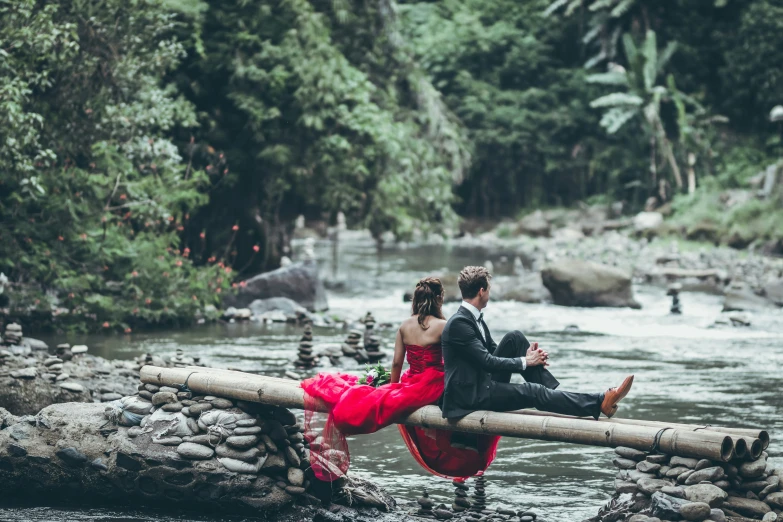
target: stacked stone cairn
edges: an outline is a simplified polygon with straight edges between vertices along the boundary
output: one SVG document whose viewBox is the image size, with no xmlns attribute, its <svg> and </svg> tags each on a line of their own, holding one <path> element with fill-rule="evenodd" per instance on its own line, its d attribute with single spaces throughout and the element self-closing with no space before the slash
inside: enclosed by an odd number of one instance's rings
<svg viewBox="0 0 783 522">
<path fill-rule="evenodd" d="M 363 321 L 365 326 L 364 341 L 364 349 L 370 363 L 375 363 L 382 359 L 386 355 L 380 351 L 381 342 L 378 336 L 374 334 L 374 329 L 376 322 L 371 312 L 368 311 Z"/>
<path fill-rule="evenodd" d="M 454 501 L 452 504 L 452 510 L 456 512 L 462 512 L 472 507 L 471 501 L 468 498 L 469 487 L 463 480 L 455 480 L 451 482 L 455 489 L 455 496 Z"/>
<path fill-rule="evenodd" d="M 679 283 L 675 283 L 670 285 L 667 291 L 667 295 L 672 296 L 672 303 L 670 309 L 670 313 L 674 315 L 678 315 L 682 314 L 682 309 L 681 304 L 679 298 L 679 294 L 682 289 L 682 285 Z"/>
<path fill-rule="evenodd" d="M 313 354 L 313 342 L 312 325 L 309 323 L 305 325 L 302 337 L 301 337 L 298 349 L 298 358 L 295 362 L 295 366 L 302 368 L 312 368 L 317 364 L 318 360 L 317 356 Z"/>
<path fill-rule="evenodd" d="M 196 396 L 191 392 L 172 387 L 140 384 L 137 396 L 127 397 L 113 403 L 107 408 L 105 416 L 123 426 L 129 426 L 128 436 L 141 442 L 143 438 L 153 444 L 175 448 L 178 458 L 194 462 L 214 461 L 230 472 L 251 476 L 264 475 L 272 478 L 276 487 L 294 497 L 305 495 L 310 482 L 305 478 L 305 472 L 309 467 L 309 452 L 303 433 L 302 425 L 291 411 L 282 407 L 270 407 L 212 396 Z"/>
<path fill-rule="evenodd" d="M 434 518 L 433 509 L 435 502 L 430 498 L 427 490 L 425 489 L 423 493 L 422 497 L 418 498 L 417 501 L 419 507 L 416 513 L 417 516 L 425 518 Z"/>
<path fill-rule="evenodd" d="M 775 469 L 767 465 L 767 452 L 755 461 L 714 462 L 710 460 L 649 453 L 630 448 L 618 447 L 613 463 L 618 470 L 615 483 L 616 496 L 594 520 L 603 520 L 608 511 L 627 512 L 631 515 L 627 520 L 631 522 L 655 522 L 667 520 L 711 521 L 742 520 L 748 519 L 770 521 L 783 520 L 783 493 L 780 488 L 783 477 L 783 469 Z"/>
<path fill-rule="evenodd" d="M 492 513 L 487 510 L 486 501 L 486 482 L 483 474 L 476 477 L 475 482 L 474 491 L 471 509 L 475 512 L 486 514 Z"/>
<path fill-rule="evenodd" d="M 364 348 L 360 346 L 362 336 L 362 332 L 359 330 L 354 329 L 350 330 L 346 339 L 341 348 L 343 354 L 348 357 L 352 357 L 361 362 L 367 362 L 369 359 Z"/>
<path fill-rule="evenodd" d="M 20 345 L 23 337 L 22 330 L 21 326 L 16 323 L 9 323 L 6 327 L 3 337 L 3 345 L 11 347 Z"/>
</svg>

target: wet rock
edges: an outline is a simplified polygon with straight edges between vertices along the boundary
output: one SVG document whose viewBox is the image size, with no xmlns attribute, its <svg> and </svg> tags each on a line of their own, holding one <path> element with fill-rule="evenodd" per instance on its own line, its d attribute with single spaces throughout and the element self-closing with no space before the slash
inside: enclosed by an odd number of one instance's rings
<svg viewBox="0 0 783 522">
<path fill-rule="evenodd" d="M 706 459 L 703 459 L 698 461 L 698 462 L 694 468 L 697 471 L 711 467 L 717 465 L 710 460 Z"/>
<path fill-rule="evenodd" d="M 660 491 L 664 487 L 672 485 L 669 481 L 657 479 L 642 479 L 637 482 L 637 486 L 640 491 L 648 495 L 651 495 L 656 492 Z"/>
<path fill-rule="evenodd" d="M 707 520 L 714 522 L 726 522 L 727 520 L 725 513 L 719 509 L 711 509 L 710 515 Z"/>
<path fill-rule="evenodd" d="M 288 467 L 282 454 L 278 453 L 270 453 L 267 458 L 262 467 L 262 469 L 272 472 L 277 471 L 285 471 Z"/>
<path fill-rule="evenodd" d="M 683 519 L 690 521 L 701 521 L 706 519 L 711 513 L 711 509 L 708 504 L 701 502 L 691 502 L 680 507 L 680 514 Z"/>
<path fill-rule="evenodd" d="M 261 451 L 257 448 L 253 448 L 243 451 L 239 451 L 224 444 L 220 444 L 215 448 L 215 452 L 218 457 L 225 458 L 229 458 L 237 460 L 241 460 L 247 462 L 256 462 L 261 455 Z"/>
<path fill-rule="evenodd" d="M 626 481 L 616 480 L 615 483 L 615 489 L 616 493 L 620 494 L 627 493 L 635 493 L 637 490 L 637 486 L 635 482 L 630 481 Z"/>
<path fill-rule="evenodd" d="M 275 297 L 285 297 L 289 298 L 311 311 L 323 311 L 328 309 L 325 289 L 319 277 L 317 264 L 313 261 L 305 261 L 257 275 L 245 281 L 236 294 L 226 294 L 224 301 L 225 306 L 245 307 L 257 299 L 265 299 Z"/>
<path fill-rule="evenodd" d="M 724 473 L 722 467 L 717 467 L 708 468 L 697 471 L 695 471 L 685 480 L 685 484 L 688 485 L 697 484 L 704 481 L 713 482 L 721 478 Z"/>
<path fill-rule="evenodd" d="M 35 379 L 37 375 L 37 371 L 35 367 L 22 368 L 24 369 L 15 370 L 10 372 L 10 376 L 16 379 Z"/>
<path fill-rule="evenodd" d="M 518 233 L 521 234 L 533 237 L 549 237 L 551 233 L 551 226 L 541 210 L 537 210 L 526 216 L 519 221 L 517 228 Z"/>
<path fill-rule="evenodd" d="M 633 460 L 638 461 L 644 460 L 647 455 L 645 452 L 633 448 L 623 447 L 616 447 L 614 451 L 616 454 L 625 459 Z"/>
<path fill-rule="evenodd" d="M 640 462 L 636 465 L 636 469 L 641 472 L 646 473 L 654 473 L 661 469 L 661 464 L 655 464 L 645 460 L 645 461 Z"/>
<path fill-rule="evenodd" d="M 702 502 L 708 504 L 712 508 L 719 508 L 728 497 L 728 494 L 724 491 L 716 486 L 711 484 L 696 484 L 685 488 L 685 498 L 692 502 Z"/>
<path fill-rule="evenodd" d="M 59 450 L 54 454 L 61 459 L 70 466 L 75 467 L 83 465 L 88 459 L 86 455 L 74 447 L 69 447 Z"/>
<path fill-rule="evenodd" d="M 678 520 L 680 517 L 680 510 L 682 506 L 688 503 L 688 501 L 669 496 L 661 492 L 657 492 L 652 495 L 651 510 L 651 514 L 664 520 Z"/>
<path fill-rule="evenodd" d="M 616 458 L 612 460 L 614 466 L 620 469 L 636 469 L 637 462 L 629 459 L 621 458 Z"/>
<path fill-rule="evenodd" d="M 291 485 L 298 486 L 303 486 L 305 478 L 304 473 L 301 469 L 291 467 L 288 470 L 287 475 L 288 481 Z"/>
<path fill-rule="evenodd" d="M 775 492 L 777 493 L 772 493 L 766 496 L 765 501 L 768 504 L 773 508 L 779 510 L 783 510 L 783 492 Z"/>
<path fill-rule="evenodd" d="M 760 519 L 767 513 L 771 511 L 771 508 L 764 502 L 757 500 L 731 496 L 728 497 L 723 506 L 724 509 L 728 509 L 741 515 L 753 518 Z"/>
<path fill-rule="evenodd" d="M 165 404 L 170 403 L 174 403 L 178 402 L 177 398 L 175 393 L 163 391 L 164 392 L 158 392 L 153 395 L 151 401 L 154 406 L 159 407 Z"/>
<path fill-rule="evenodd" d="M 663 465 L 669 462 L 669 456 L 664 454 L 660 454 L 656 455 L 649 455 L 644 459 L 648 462 L 655 464 L 659 464 Z"/>
<path fill-rule="evenodd" d="M 102 459 L 100 458 L 95 458 L 90 464 L 91 467 L 96 470 L 105 472 L 109 469 L 107 465 L 103 463 Z"/>
<path fill-rule="evenodd" d="M 677 478 L 684 473 L 690 471 L 692 471 L 687 468 L 682 466 L 677 466 L 679 467 L 674 467 L 669 469 L 666 473 L 665 476 L 668 478 Z"/>
<path fill-rule="evenodd" d="M 772 302 L 764 297 L 755 294 L 748 284 L 741 283 L 733 283 L 731 287 L 727 290 L 724 301 L 723 312 L 738 311 L 760 311 L 776 307 Z"/>
<path fill-rule="evenodd" d="M 667 486 L 663 488 L 662 487 L 661 492 L 665 494 L 673 497 L 682 499 L 686 499 L 686 492 L 684 487 L 678 486 Z"/>
<path fill-rule="evenodd" d="M 699 460 L 694 458 L 689 458 L 674 456 L 670 460 L 670 467 L 685 467 L 690 469 L 694 469 L 699 462 Z"/>
<path fill-rule="evenodd" d="M 229 458 L 218 458 L 218 460 L 226 469 L 237 473 L 256 474 L 261 469 L 262 461 L 257 460 L 254 462 L 247 462 L 240 460 Z"/>
<path fill-rule="evenodd" d="M 544 269 L 541 273 L 544 285 L 551 293 L 555 304 L 566 306 L 579 306 L 592 307 L 599 306 L 640 308 L 641 306 L 633 298 L 630 274 L 616 268 L 587 261 L 575 260 L 564 260 L 556 262 Z"/>
<path fill-rule="evenodd" d="M 231 436 L 226 439 L 226 442 L 228 445 L 237 449 L 244 450 L 248 449 L 254 446 L 258 443 L 258 438 L 249 434 L 244 436 Z"/>
<path fill-rule="evenodd" d="M 739 466 L 738 471 L 740 476 L 746 479 L 760 477 L 764 474 L 767 464 L 766 458 L 763 456 L 755 461 L 745 462 Z"/>
</svg>

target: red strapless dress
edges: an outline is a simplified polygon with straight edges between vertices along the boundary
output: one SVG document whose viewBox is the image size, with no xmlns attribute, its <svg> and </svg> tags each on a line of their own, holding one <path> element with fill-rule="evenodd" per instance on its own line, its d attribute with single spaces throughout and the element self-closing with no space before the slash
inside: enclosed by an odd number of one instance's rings
<svg viewBox="0 0 783 522">
<path fill-rule="evenodd" d="M 310 444 L 312 469 L 320 479 L 331 481 L 347 473 L 350 459 L 345 436 L 375 432 L 409 415 L 419 408 L 437 402 L 444 390 L 444 373 L 441 346 L 437 344 L 428 346 L 406 345 L 406 355 L 410 368 L 402 374 L 400 383 L 389 384 L 378 387 L 357 384 L 359 377 L 341 373 L 322 373 L 301 383 L 305 393 L 305 436 Z M 447 478 L 466 478 L 485 471 L 494 458 L 500 437 L 476 435 L 474 442 L 476 449 L 451 446 L 451 431 L 399 425 L 399 430 L 409 450 L 418 463 L 430 473 Z M 317 426 L 318 417 L 315 413 L 315 403 L 320 400 L 328 405 L 330 412 L 322 429 Z"/>
</svg>

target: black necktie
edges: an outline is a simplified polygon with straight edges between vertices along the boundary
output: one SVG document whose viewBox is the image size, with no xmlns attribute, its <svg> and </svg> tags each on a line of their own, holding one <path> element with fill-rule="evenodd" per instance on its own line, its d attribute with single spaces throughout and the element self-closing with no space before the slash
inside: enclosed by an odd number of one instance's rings
<svg viewBox="0 0 783 522">
<path fill-rule="evenodd" d="M 482 339 L 486 339 L 486 335 L 484 329 L 483 316 L 483 312 L 480 312 L 478 319 L 478 324 L 479 326 Z"/>
</svg>

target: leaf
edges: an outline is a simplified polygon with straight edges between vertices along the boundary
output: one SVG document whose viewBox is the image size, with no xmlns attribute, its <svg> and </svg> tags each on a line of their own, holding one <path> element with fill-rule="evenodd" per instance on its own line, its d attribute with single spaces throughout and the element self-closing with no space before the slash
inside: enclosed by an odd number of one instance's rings
<svg viewBox="0 0 783 522">
<path fill-rule="evenodd" d="M 596 0 L 590 5 L 589 10 L 594 12 L 611 7 L 617 0 Z"/>
<path fill-rule="evenodd" d="M 676 51 L 678 46 L 677 42 L 672 41 L 668 43 L 666 47 L 658 57 L 657 70 L 657 74 L 661 74 L 671 58 Z"/>
<path fill-rule="evenodd" d="M 625 93 L 617 92 L 600 97 L 590 102 L 590 107 L 595 108 L 623 106 L 633 106 L 637 107 L 642 105 L 645 101 L 643 99 L 636 95 Z"/>
<path fill-rule="evenodd" d="M 568 3 L 571 0 L 556 0 L 551 3 L 543 13 L 543 16 L 548 17 L 550 16 Z"/>
<path fill-rule="evenodd" d="M 643 55 L 645 60 L 643 69 L 644 85 L 646 90 L 651 90 L 654 86 L 657 75 L 657 40 L 656 33 L 651 30 L 647 32 L 644 44 Z"/>
<path fill-rule="evenodd" d="M 603 116 L 600 123 L 602 127 L 604 127 L 609 134 L 614 134 L 624 125 L 638 113 L 638 109 L 613 108 L 606 112 Z"/>
<path fill-rule="evenodd" d="M 636 45 L 634 44 L 632 36 L 628 33 L 625 33 L 622 38 L 623 40 L 623 45 L 627 61 L 631 65 L 635 63 L 637 59 L 638 51 Z"/>
<path fill-rule="evenodd" d="M 611 11 L 610 16 L 613 18 L 619 18 L 626 14 L 633 6 L 637 0 L 621 0 L 621 2 Z"/>
<path fill-rule="evenodd" d="M 623 72 L 609 72 L 605 73 L 592 74 L 586 77 L 586 82 L 605 85 L 628 86 L 628 81 L 627 74 Z"/>
</svg>

